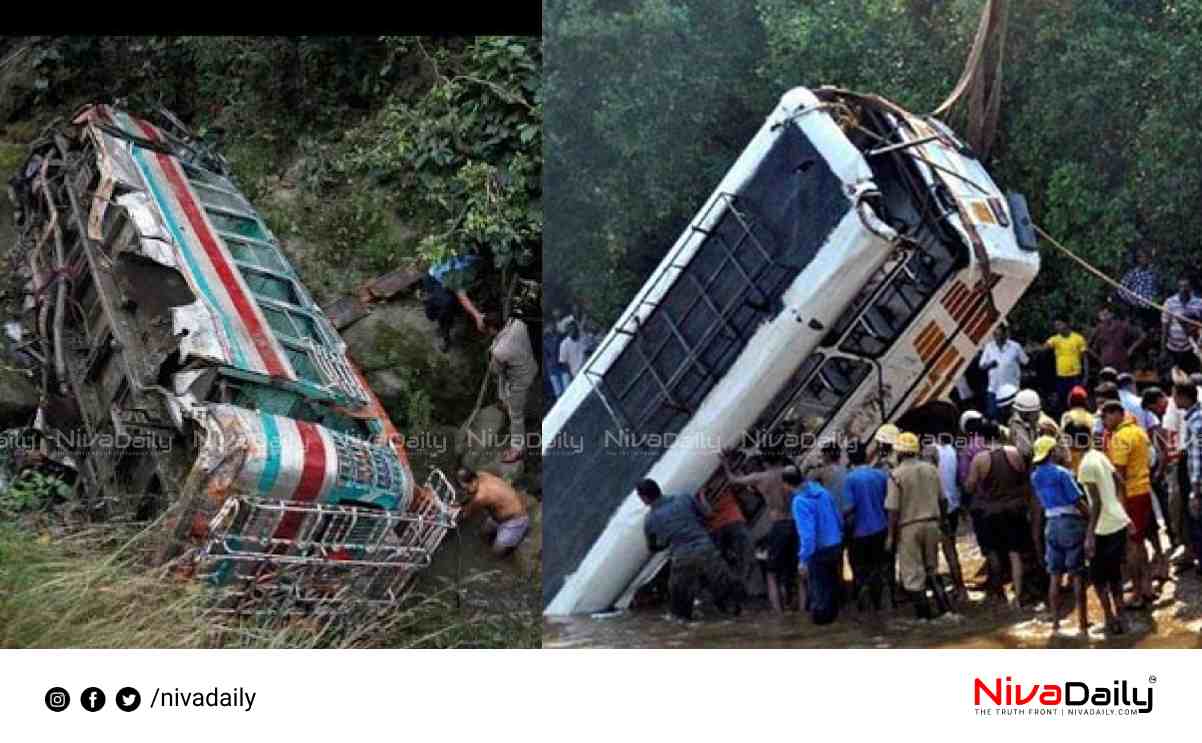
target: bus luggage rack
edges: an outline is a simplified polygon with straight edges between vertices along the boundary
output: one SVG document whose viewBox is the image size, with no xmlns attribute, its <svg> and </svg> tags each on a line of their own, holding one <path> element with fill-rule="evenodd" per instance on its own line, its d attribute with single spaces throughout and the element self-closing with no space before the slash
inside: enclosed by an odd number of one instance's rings
<svg viewBox="0 0 1202 743">
<path fill-rule="evenodd" d="M 392 606 L 404 596 L 415 573 L 430 565 L 432 554 L 455 523 L 454 490 L 442 471 L 434 470 L 425 484 L 435 493 L 417 512 L 396 512 L 365 506 L 330 505 L 291 501 L 255 501 L 239 496 L 229 498 L 210 524 L 209 537 L 198 559 L 196 575 L 220 587 L 214 610 L 227 614 L 273 616 L 337 614 L 355 607 Z"/>
<path fill-rule="evenodd" d="M 658 301 L 645 300 L 642 304 L 653 308 L 646 318 L 616 332 L 633 338 L 604 375 L 584 371 L 595 383 L 619 424 L 638 432 L 677 432 L 746 345 L 761 318 L 779 311 L 780 296 L 801 269 L 779 261 L 776 252 L 765 247 L 773 242 L 757 237 L 757 221 L 740 205 L 737 196 L 723 192 L 690 230 L 704 242 L 688 262 L 668 265 L 681 273 Z M 697 225 L 709 223 L 712 210 L 722 212 L 708 229 Z"/>
</svg>

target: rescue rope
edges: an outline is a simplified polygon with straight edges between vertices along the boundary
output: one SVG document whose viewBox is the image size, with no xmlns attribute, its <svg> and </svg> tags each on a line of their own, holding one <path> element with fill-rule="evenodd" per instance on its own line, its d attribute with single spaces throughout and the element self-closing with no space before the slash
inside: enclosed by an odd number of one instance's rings
<svg viewBox="0 0 1202 743">
<path fill-rule="evenodd" d="M 1121 291 L 1124 297 L 1128 297 L 1141 304 L 1157 309 L 1165 315 L 1183 324 L 1202 329 L 1202 323 L 1177 314 L 1168 310 L 1162 305 L 1139 296 L 1129 290 L 1120 283 L 1098 269 L 1057 241 L 1038 225 L 1032 224 L 1033 227 L 1038 234 L 1090 273 L 1104 282 Z"/>
</svg>

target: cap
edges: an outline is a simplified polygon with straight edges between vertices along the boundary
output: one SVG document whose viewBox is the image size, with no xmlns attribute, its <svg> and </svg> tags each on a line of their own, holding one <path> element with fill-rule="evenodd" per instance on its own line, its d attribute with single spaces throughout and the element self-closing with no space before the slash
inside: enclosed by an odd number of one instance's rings
<svg viewBox="0 0 1202 743">
<path fill-rule="evenodd" d="M 1017 393 L 1014 400 L 1014 409 L 1019 412 L 1038 412 L 1041 408 L 1041 401 L 1037 392 L 1029 388 L 1024 389 Z"/>
<path fill-rule="evenodd" d="M 1057 445 L 1057 440 L 1051 436 L 1044 435 L 1039 437 L 1034 443 L 1033 447 L 1034 453 L 1033 462 L 1037 463 L 1042 462 Z"/>
<path fill-rule="evenodd" d="M 884 423 L 878 429 L 874 437 L 874 441 L 879 444 L 883 444 L 894 445 L 897 441 L 898 437 L 901 432 L 897 426 L 891 423 Z"/>
<path fill-rule="evenodd" d="M 1080 385 L 1076 385 L 1070 391 L 1067 400 L 1069 407 L 1073 407 L 1076 403 L 1087 404 L 1088 400 L 1088 394 L 1086 389 Z"/>
<path fill-rule="evenodd" d="M 1018 392 L 1017 386 L 1010 384 L 1004 384 L 1000 386 L 996 395 L 996 405 L 999 407 L 1006 407 L 1012 404 Z"/>
<path fill-rule="evenodd" d="M 980 419 L 982 418 L 982 414 L 976 410 L 968 409 L 960 416 L 960 427 L 961 431 L 966 431 L 968 423 L 973 420 Z"/>
<path fill-rule="evenodd" d="M 898 435 L 896 441 L 895 448 L 897 452 L 915 454 L 919 453 L 919 442 L 918 438 L 914 433 L 908 432 L 903 432 Z"/>
</svg>

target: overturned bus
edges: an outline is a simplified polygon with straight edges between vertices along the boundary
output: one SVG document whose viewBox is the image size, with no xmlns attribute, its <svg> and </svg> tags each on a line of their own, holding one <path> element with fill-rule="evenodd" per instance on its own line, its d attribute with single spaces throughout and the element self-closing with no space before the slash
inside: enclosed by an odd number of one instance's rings
<svg viewBox="0 0 1202 743">
<path fill-rule="evenodd" d="M 398 600 L 456 522 L 455 491 L 442 473 L 433 470 L 423 484 L 414 481 L 401 436 L 345 351 L 345 345 L 301 282 L 264 222 L 236 187 L 224 161 L 166 110 L 150 121 L 108 105 L 89 105 L 36 142 L 14 183 L 22 250 L 31 266 L 46 395 L 38 420 L 48 451 L 75 470 L 74 501 L 93 521 L 153 523 L 161 538 L 156 558 L 215 586 L 218 610 L 242 614 L 338 612 L 352 606 L 387 606 Z"/>
<path fill-rule="evenodd" d="M 842 437 L 868 441 L 877 428 L 928 402 L 944 399 L 975 354 L 1034 279 L 1040 263 L 1023 197 L 1003 194 L 974 155 L 946 126 L 933 118 L 916 116 L 879 97 L 830 88 L 789 90 L 544 420 L 545 527 L 556 536 L 544 550 L 544 611 L 555 616 L 625 607 L 664 564 L 665 556 L 650 554 L 641 528 L 646 509 L 633 490 L 640 478 L 653 477 L 667 494 L 702 493 L 713 500 L 727 486 L 720 449 L 735 447 L 734 472 L 750 471 L 762 454 L 784 455 L 804 466 L 820 451 L 820 441 Z M 739 497 L 753 526 L 763 503 L 751 492 Z"/>
</svg>

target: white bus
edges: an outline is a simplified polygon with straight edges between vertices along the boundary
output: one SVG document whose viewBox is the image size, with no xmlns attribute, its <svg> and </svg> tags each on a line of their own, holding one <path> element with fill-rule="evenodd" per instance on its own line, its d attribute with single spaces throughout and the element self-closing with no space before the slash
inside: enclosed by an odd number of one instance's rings
<svg viewBox="0 0 1202 743">
<path fill-rule="evenodd" d="M 781 447 L 801 463 L 818 453 L 814 441 L 840 435 L 868 440 L 882 422 L 895 420 L 918 405 L 947 397 L 959 375 L 1036 276 L 1040 258 L 1022 196 L 1005 197 L 971 151 L 940 122 L 908 113 L 888 100 L 831 88 L 789 90 L 544 420 L 544 558 L 544 612 L 553 616 L 626 607 L 637 589 L 662 567 L 664 556 L 649 552 L 641 525 L 647 510 L 633 489 L 646 476 L 657 481 L 665 494 L 716 493 L 724 484 L 720 449 L 735 443 L 746 453 Z"/>
</svg>

